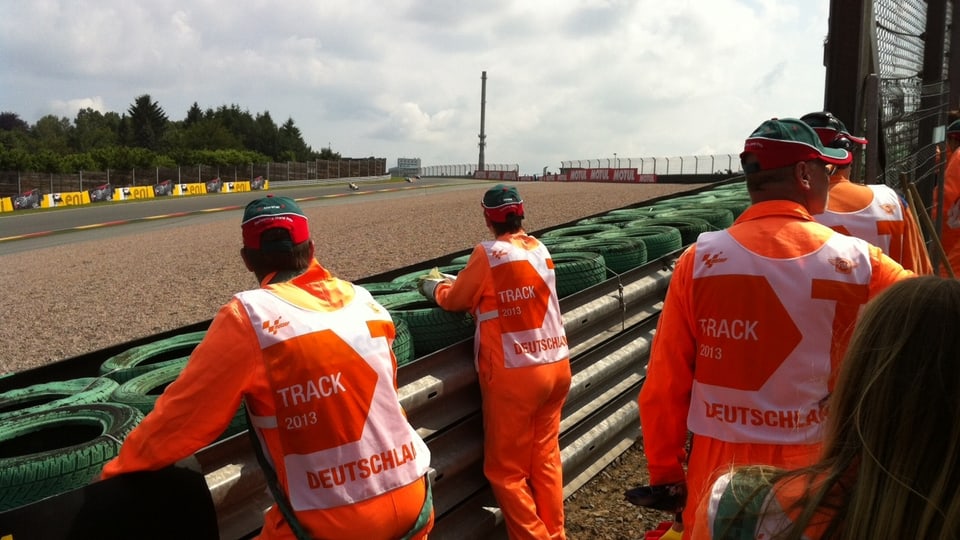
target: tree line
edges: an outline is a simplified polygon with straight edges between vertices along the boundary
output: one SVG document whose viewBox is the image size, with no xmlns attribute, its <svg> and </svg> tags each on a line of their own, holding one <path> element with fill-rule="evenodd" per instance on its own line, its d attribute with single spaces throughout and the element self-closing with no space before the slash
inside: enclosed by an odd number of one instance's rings
<svg viewBox="0 0 960 540">
<path fill-rule="evenodd" d="M 235 104 L 202 110 L 195 101 L 182 120 L 170 120 L 160 105 L 147 94 L 137 97 L 124 114 L 112 112 L 101 113 L 90 108 L 81 109 L 72 120 L 47 114 L 31 126 L 15 112 L 0 112 L 0 171 L 27 171 L 51 173 L 200 165 L 238 166 L 252 163 L 323 160 L 338 160 L 341 156 L 328 148 L 316 151 L 306 144 L 299 129 L 291 117 L 281 125 L 276 124 L 268 111 L 254 115 Z"/>
</svg>

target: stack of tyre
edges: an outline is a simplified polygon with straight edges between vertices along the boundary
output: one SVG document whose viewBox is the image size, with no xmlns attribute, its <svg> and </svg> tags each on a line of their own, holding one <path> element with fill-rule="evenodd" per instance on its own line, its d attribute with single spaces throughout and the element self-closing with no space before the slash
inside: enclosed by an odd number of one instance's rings
<svg viewBox="0 0 960 540">
<path fill-rule="evenodd" d="M 43 498 L 84 486 L 98 477 L 105 463 L 115 457 L 123 440 L 152 408 L 163 389 L 179 375 L 190 353 L 203 337 L 204 331 L 176 336 L 133 348 L 106 359 L 100 367 L 100 376 L 48 382 L 0 393 L 0 499 L 0 511 L 11 509 Z M 245 429 L 245 415 L 241 409 L 221 438 Z"/>
</svg>

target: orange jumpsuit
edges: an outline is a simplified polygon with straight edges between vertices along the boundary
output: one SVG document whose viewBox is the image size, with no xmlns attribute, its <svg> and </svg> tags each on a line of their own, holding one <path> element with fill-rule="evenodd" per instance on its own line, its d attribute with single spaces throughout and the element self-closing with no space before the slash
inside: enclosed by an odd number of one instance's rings
<svg viewBox="0 0 960 540">
<path fill-rule="evenodd" d="M 654 338 L 646 378 L 638 398 L 645 451 L 652 485 L 687 481 L 688 496 L 683 518 L 686 538 L 695 523 L 696 503 L 717 472 L 724 472 L 735 464 L 764 464 L 793 468 L 813 463 L 819 453 L 825 400 L 833 388 L 835 373 L 861 305 L 893 282 L 914 275 L 867 242 L 840 234 L 816 222 L 802 205 L 789 201 L 770 201 L 753 204 L 727 230 L 701 234 L 697 242 L 682 254 L 675 267 Z M 685 474 L 687 430 L 694 434 Z"/>
<path fill-rule="evenodd" d="M 314 260 L 306 272 L 286 282 L 272 283 L 269 275 L 258 289 L 239 293 L 220 309 L 202 342 L 194 350 L 182 374 L 159 396 L 155 408 L 125 440 L 118 456 L 103 468 L 103 479 L 127 472 L 159 469 L 189 456 L 213 441 L 226 427 L 244 399 L 266 456 L 273 464 L 281 487 L 303 526 L 316 538 L 372 540 L 398 538 L 409 532 L 424 507 L 429 450 L 407 421 L 396 394 L 396 361 L 390 348 L 396 332 L 389 314 L 363 290 L 336 278 Z M 276 505 L 267 512 L 260 538 L 294 538 Z M 429 522 L 418 537 L 423 539 L 432 527 L 432 508 Z"/>
<path fill-rule="evenodd" d="M 949 155 L 944 175 L 943 198 L 943 207 L 947 211 L 942 217 L 942 223 L 940 231 L 940 240 L 954 274 L 960 277 L 960 159 L 958 159 L 958 152 L 954 151 Z M 940 275 L 947 278 L 949 275 L 945 267 L 941 265 Z M 933 210 L 933 218 L 935 223 L 939 213 L 936 205 Z M 936 189 L 933 195 L 934 205 L 939 199 L 939 193 Z"/>
<path fill-rule="evenodd" d="M 549 252 L 539 241 L 522 232 L 503 234 L 494 241 L 478 244 L 454 283 L 440 283 L 435 290 L 436 301 L 442 308 L 452 311 L 471 311 L 477 322 L 474 348 L 482 399 L 484 430 L 484 472 L 498 501 L 511 539 L 565 539 L 564 523 L 562 466 L 558 441 L 561 412 L 571 381 L 568 347 L 555 286 L 555 274 Z"/>
<path fill-rule="evenodd" d="M 828 206 L 825 212 L 814 217 L 817 221 L 841 233 L 860 238 L 880 248 L 905 268 L 921 275 L 932 274 L 932 267 L 923 237 L 910 211 L 897 193 L 887 185 L 864 185 L 851 182 L 844 172 L 839 172 L 830 178 Z"/>
</svg>

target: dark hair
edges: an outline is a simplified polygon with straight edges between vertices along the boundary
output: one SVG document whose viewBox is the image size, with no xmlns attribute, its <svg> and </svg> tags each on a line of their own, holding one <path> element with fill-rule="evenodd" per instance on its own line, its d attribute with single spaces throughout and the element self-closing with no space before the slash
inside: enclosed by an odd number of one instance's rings
<svg viewBox="0 0 960 540">
<path fill-rule="evenodd" d="M 312 241 L 309 240 L 290 246 L 291 239 L 288 231 L 280 228 L 266 229 L 260 236 L 260 249 L 244 247 L 246 259 L 253 272 L 259 276 L 264 276 L 273 272 L 297 271 L 302 272 L 309 267 L 311 260 L 310 245 Z M 279 248 L 273 246 L 284 246 L 284 244 L 290 247 Z"/>
<path fill-rule="evenodd" d="M 960 425 L 956 421 L 960 411 L 960 335 L 954 326 L 960 315 L 960 282 L 935 276 L 919 276 L 896 282 L 863 307 L 841 367 L 834 392 L 830 397 L 827 429 L 820 459 L 809 467 L 776 473 L 767 482 L 777 488 L 788 482 L 801 482 L 808 490 L 784 510 L 795 519 L 772 538 L 799 539 L 812 523 L 826 528 L 823 538 L 846 539 L 889 538 L 955 538 L 960 530 L 960 466 L 957 459 L 960 448 Z M 746 474 L 758 475 L 762 468 L 744 468 Z"/>
<path fill-rule="evenodd" d="M 523 217 L 511 213 L 507 217 L 506 221 L 501 223 L 494 222 L 490 222 L 496 237 L 505 234 L 519 232 L 522 228 L 522 223 Z"/>
</svg>

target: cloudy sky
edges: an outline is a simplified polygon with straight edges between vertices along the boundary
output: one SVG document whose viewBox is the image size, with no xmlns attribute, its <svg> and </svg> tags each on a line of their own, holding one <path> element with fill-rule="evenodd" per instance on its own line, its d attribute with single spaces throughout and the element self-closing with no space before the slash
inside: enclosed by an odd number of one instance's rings
<svg viewBox="0 0 960 540">
<path fill-rule="evenodd" d="M 31 124 L 48 113 L 73 120 L 80 107 L 124 113 L 138 96 L 148 93 L 173 120 L 182 120 L 194 101 L 203 109 L 235 104 L 254 115 L 267 111 L 278 124 L 292 118 L 314 150 L 329 146 L 346 157 L 383 156 L 392 167 L 398 157 L 420 157 L 424 166 L 477 163 L 480 127 L 481 73 L 486 72 L 486 164 L 518 163 L 522 174 L 555 170 L 566 160 L 690 156 L 740 152 L 744 138 L 769 116 L 798 116 L 823 107 L 824 70 L 822 62 L 829 6 L 828 0 L 303 0 L 230 2 L 223 0 L 0 0 L 0 111 L 13 112 Z"/>
</svg>

